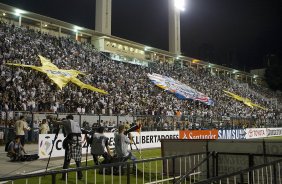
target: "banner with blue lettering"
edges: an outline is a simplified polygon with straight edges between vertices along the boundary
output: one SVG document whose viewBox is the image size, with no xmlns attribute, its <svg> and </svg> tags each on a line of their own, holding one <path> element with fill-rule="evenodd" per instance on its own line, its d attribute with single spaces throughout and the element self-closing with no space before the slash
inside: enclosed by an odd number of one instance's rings
<svg viewBox="0 0 282 184">
<path fill-rule="evenodd" d="M 209 97 L 198 91 L 185 84 L 182 83 L 169 77 L 153 73 L 154 74 L 147 74 L 147 75 L 152 82 L 157 86 L 171 93 L 175 94 L 177 98 L 182 99 L 190 99 L 202 102 L 207 104 L 208 105 L 212 105 L 215 103 Z"/>
<path fill-rule="evenodd" d="M 218 131 L 218 139 L 246 139 L 246 129 L 221 129 L 219 130 Z"/>
</svg>

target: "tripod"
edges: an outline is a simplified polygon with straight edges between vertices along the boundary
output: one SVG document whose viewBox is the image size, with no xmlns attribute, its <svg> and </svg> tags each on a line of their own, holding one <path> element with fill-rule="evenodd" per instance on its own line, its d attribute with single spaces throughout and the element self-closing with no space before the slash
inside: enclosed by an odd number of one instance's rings
<svg viewBox="0 0 282 184">
<path fill-rule="evenodd" d="M 49 164 L 50 160 L 53 150 L 55 142 L 57 139 L 59 131 L 60 129 L 58 124 L 57 127 L 57 128 L 54 139 L 52 142 L 52 146 L 51 151 L 50 151 L 48 160 L 45 172 L 47 171 Z"/>
<path fill-rule="evenodd" d="M 136 148 L 136 149 L 139 154 L 141 159 L 144 159 L 139 148 L 137 146 L 135 141 L 133 140 L 135 139 L 131 139 L 133 143 Z M 132 151 L 132 142 L 130 145 Z"/>
<path fill-rule="evenodd" d="M 89 141 L 87 135 L 89 134 L 85 133 L 86 147 L 86 167 L 88 163 L 88 153 Z"/>
</svg>

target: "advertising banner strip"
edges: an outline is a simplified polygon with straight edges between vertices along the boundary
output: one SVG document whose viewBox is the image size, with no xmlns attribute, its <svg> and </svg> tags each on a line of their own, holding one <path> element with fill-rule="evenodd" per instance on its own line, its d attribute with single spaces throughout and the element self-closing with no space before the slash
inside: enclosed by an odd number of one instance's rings
<svg viewBox="0 0 282 184">
<path fill-rule="evenodd" d="M 142 145 L 142 149 L 147 148 L 160 148 L 161 146 L 160 140 L 163 139 L 179 139 L 179 132 L 177 131 L 153 131 L 149 132 L 142 132 L 141 136 L 138 132 L 131 132 L 133 139 L 136 144 L 139 150 L 141 145 Z M 39 143 L 38 154 L 40 158 L 48 158 L 52 147 L 52 143 L 54 139 L 55 135 L 56 134 L 40 134 L 39 137 Z M 64 139 L 64 138 L 63 134 L 59 134 L 57 139 L 54 143 L 54 146 L 53 151 L 51 157 L 60 157 L 64 156 L 64 151 L 65 151 L 62 147 L 62 143 Z M 110 148 L 114 148 L 114 133 L 105 133 L 105 137 L 106 135 L 109 139 L 109 142 Z M 84 134 L 82 134 L 82 140 L 84 140 L 83 144 L 82 153 L 85 154 L 87 149 L 86 145 L 87 145 L 85 140 L 84 139 Z M 88 154 L 92 154 L 90 152 L 90 146 L 88 149 Z M 133 145 L 132 144 L 132 149 L 136 149 L 137 148 Z M 130 149 L 130 147 L 127 148 Z"/>
<path fill-rule="evenodd" d="M 163 139 L 213 139 L 249 139 L 269 137 L 276 136 L 282 136 L 282 128 L 248 128 L 246 129 L 236 129 L 224 130 L 226 129 L 218 130 L 193 130 L 171 131 L 158 131 L 142 132 L 141 136 L 138 132 L 131 132 L 134 141 L 140 150 L 142 144 L 142 149 L 151 148 L 161 148 L 160 140 Z M 48 158 L 52 147 L 52 143 L 56 134 L 39 134 L 38 154 L 40 158 Z M 54 143 L 53 153 L 52 153 L 51 157 L 60 157 L 64 156 L 64 150 L 62 147 L 62 143 L 64 139 L 63 134 L 59 134 L 57 139 Z M 104 133 L 109 139 L 110 148 L 114 148 L 114 133 Z M 84 133 L 82 136 L 82 140 L 84 140 L 82 150 L 83 154 L 86 154 L 87 146 L 86 142 L 84 139 Z M 131 149 L 137 149 L 133 144 Z M 90 154 L 90 146 L 88 149 L 88 154 Z"/>
<path fill-rule="evenodd" d="M 212 130 L 181 130 L 179 131 L 179 135 L 180 139 L 218 139 L 218 130 L 214 130 L 216 129 Z"/>
</svg>

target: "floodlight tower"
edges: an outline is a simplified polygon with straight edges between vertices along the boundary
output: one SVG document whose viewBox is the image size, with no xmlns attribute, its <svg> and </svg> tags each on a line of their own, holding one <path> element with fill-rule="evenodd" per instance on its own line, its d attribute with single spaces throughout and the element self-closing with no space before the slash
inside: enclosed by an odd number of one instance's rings
<svg viewBox="0 0 282 184">
<path fill-rule="evenodd" d="M 99 32 L 109 35 L 111 35 L 111 22 L 112 4 L 112 0 L 96 0 L 96 11 L 95 26 L 95 30 L 97 30 Z"/>
<path fill-rule="evenodd" d="M 185 0 L 168 0 L 169 2 L 169 51 L 176 54 L 177 55 L 181 55 L 181 51 L 180 28 L 180 12 L 185 10 Z"/>
</svg>

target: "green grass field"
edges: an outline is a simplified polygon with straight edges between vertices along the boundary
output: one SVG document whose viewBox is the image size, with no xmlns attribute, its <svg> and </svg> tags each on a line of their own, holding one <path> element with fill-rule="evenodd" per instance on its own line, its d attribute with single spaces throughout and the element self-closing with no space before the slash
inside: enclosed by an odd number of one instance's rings
<svg viewBox="0 0 282 184">
<path fill-rule="evenodd" d="M 281 141 L 282 137 L 282 136 L 276 136 L 272 137 L 264 138 L 265 139 L 270 139 L 279 140 L 280 139 Z"/>
<path fill-rule="evenodd" d="M 138 171 L 137 177 L 136 178 L 134 174 L 131 174 L 131 183 L 136 183 L 136 179 L 137 179 L 137 183 L 143 183 L 143 176 L 145 181 L 150 181 L 150 178 L 157 178 L 155 177 L 161 178 L 160 171 L 161 173 L 162 167 L 161 161 L 155 161 L 153 162 L 144 164 L 144 175 L 143 172 L 143 164 L 139 164 L 137 165 Z M 121 178 L 118 176 L 105 175 L 105 177 L 103 177 L 103 175 L 98 173 L 98 170 L 94 171 L 95 170 L 89 170 L 87 173 L 87 183 L 100 183 L 112 183 L 119 183 L 124 184 L 127 180 L 127 176 L 125 175 L 121 176 Z M 28 183 L 35 184 L 33 183 L 50 184 L 51 182 L 51 176 L 45 176 L 47 177 L 35 178 L 31 178 L 27 180 L 18 180 L 14 181 L 14 184 L 24 184 Z M 161 157 L 161 149 L 149 149 L 145 150 L 142 150 L 142 154 L 141 154 L 143 159 L 154 158 Z M 68 176 L 68 183 L 71 184 L 75 184 L 76 173 L 75 172 L 71 172 Z M 61 183 L 67 183 L 59 178 L 61 178 L 61 174 L 60 174 L 56 176 L 56 183 L 60 184 Z M 83 175 L 84 175 L 82 180 L 78 180 L 78 183 L 86 183 L 86 173 L 84 170 Z M 139 153 L 135 151 L 132 153 L 135 155 L 137 159 L 141 159 Z M 94 165 L 93 160 L 89 161 L 87 165 L 89 166 L 93 166 Z M 81 166 L 85 166 L 85 162 L 81 164 L 83 165 Z M 61 168 L 57 169 L 60 170 Z"/>
</svg>

